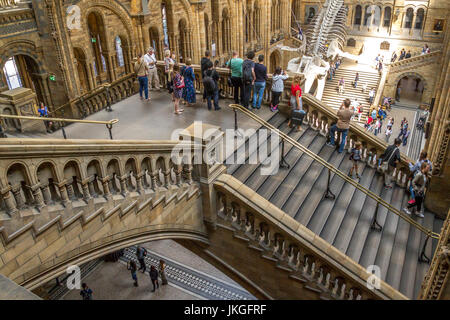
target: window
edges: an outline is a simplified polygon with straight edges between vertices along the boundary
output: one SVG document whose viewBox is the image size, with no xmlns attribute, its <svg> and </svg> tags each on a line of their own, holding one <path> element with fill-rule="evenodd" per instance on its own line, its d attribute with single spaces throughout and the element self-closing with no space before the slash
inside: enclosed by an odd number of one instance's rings
<svg viewBox="0 0 450 320">
<path fill-rule="evenodd" d="M 424 9 L 420 8 L 417 12 L 416 18 L 415 29 L 422 29 L 422 27 L 424 19 Z"/>
<path fill-rule="evenodd" d="M 381 43 L 380 46 L 380 50 L 389 50 L 390 48 L 390 43 L 386 41 L 385 41 Z"/>
<path fill-rule="evenodd" d="M 163 27 L 164 39 L 164 43 L 167 48 L 170 48 L 169 43 L 168 30 L 167 21 L 166 8 L 166 4 L 164 3 L 161 4 L 161 8 Z"/>
<path fill-rule="evenodd" d="M 20 77 L 15 60 L 12 56 L 11 58 L 7 60 L 3 69 L 8 85 L 9 89 L 11 90 L 20 87 L 22 87 L 22 83 Z"/>
<path fill-rule="evenodd" d="M 355 47 L 356 45 L 356 40 L 352 38 L 350 38 L 349 40 L 348 38 L 347 45 L 347 46 L 351 47 Z"/>
<path fill-rule="evenodd" d="M 355 11 L 354 25 L 361 25 L 362 9 L 360 5 L 357 5 Z"/>
<path fill-rule="evenodd" d="M 390 7 L 386 7 L 384 11 L 384 19 L 383 26 L 385 27 L 389 27 L 391 19 L 391 9 Z"/>
<path fill-rule="evenodd" d="M 369 22 L 369 26 L 370 25 L 372 13 L 372 11 L 370 7 L 371 6 L 366 6 L 365 10 L 364 19 L 364 23 L 363 21 L 364 26 L 367 26 Z"/>
<path fill-rule="evenodd" d="M 412 28 L 412 24 L 413 16 L 414 13 L 412 8 L 408 8 L 406 12 L 405 18 L 405 22 L 404 27 L 405 28 L 411 29 Z"/>
<path fill-rule="evenodd" d="M 122 48 L 121 44 L 121 40 L 119 36 L 118 35 L 115 39 L 116 52 L 117 56 L 118 66 L 120 67 L 124 66 L 124 60 Z"/>
<path fill-rule="evenodd" d="M 103 54 L 101 54 L 101 60 L 102 64 L 103 72 L 106 72 L 107 71 L 106 62 L 106 61 Z"/>
</svg>

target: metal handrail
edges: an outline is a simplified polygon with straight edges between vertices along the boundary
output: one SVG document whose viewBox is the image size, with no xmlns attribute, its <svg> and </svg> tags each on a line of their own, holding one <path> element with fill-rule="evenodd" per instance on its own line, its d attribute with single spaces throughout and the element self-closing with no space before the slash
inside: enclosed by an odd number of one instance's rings
<svg viewBox="0 0 450 320">
<path fill-rule="evenodd" d="M 112 126 L 120 121 L 118 119 L 114 119 L 106 121 L 90 120 L 75 119 L 65 118 L 56 118 L 44 117 L 26 116 L 10 115 L 4 114 L 0 114 L 0 118 L 21 119 L 27 120 L 44 121 L 61 122 L 78 123 L 97 124 L 101 124 L 106 125 L 110 135 L 110 139 L 113 140 L 112 131 Z M 61 127 L 64 139 L 67 139 L 66 133 L 63 125 Z"/>
<path fill-rule="evenodd" d="M 288 135 L 278 129 L 244 107 L 236 104 L 230 104 L 229 107 L 235 110 L 238 110 L 279 135 L 282 139 L 287 141 L 295 147 L 305 153 L 309 156 L 340 177 L 345 181 L 374 200 L 379 204 L 383 206 L 397 215 L 424 233 L 429 237 L 436 239 L 440 238 L 439 234 L 428 229 L 418 223 L 410 217 L 399 210 L 373 192 L 347 176 L 347 175 L 307 148 L 299 143 Z"/>
</svg>

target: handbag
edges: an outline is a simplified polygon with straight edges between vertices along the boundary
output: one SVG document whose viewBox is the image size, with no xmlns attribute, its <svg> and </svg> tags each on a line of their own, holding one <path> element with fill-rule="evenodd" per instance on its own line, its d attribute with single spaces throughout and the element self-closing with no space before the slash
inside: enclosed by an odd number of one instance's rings
<svg viewBox="0 0 450 320">
<path fill-rule="evenodd" d="M 398 148 L 395 148 L 391 153 L 391 154 L 387 161 L 382 161 L 380 168 L 382 172 L 386 172 L 388 169 L 389 163 L 392 157 Z"/>
</svg>

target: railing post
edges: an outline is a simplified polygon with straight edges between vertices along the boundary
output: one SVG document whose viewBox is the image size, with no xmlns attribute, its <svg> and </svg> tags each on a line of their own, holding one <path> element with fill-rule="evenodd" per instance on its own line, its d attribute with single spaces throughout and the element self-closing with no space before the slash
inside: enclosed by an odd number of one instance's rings
<svg viewBox="0 0 450 320">
<path fill-rule="evenodd" d="M 110 139 L 113 140 L 112 129 L 113 125 L 111 124 L 106 124 L 106 126 L 109 131 Z"/>
<path fill-rule="evenodd" d="M 430 259 L 425 253 L 426 246 L 430 236 L 428 234 L 426 238 L 420 254 L 418 260 L 420 262 L 427 262 L 425 263 L 430 264 L 431 260 Z"/>
<path fill-rule="evenodd" d="M 63 125 L 61 121 L 60 123 L 60 125 L 63 135 L 64 139 L 67 139 L 67 136 Z"/>
<path fill-rule="evenodd" d="M 111 112 L 113 111 L 111 104 L 110 94 L 109 89 L 110 89 L 109 86 L 106 86 L 106 90 L 107 106 L 106 111 Z"/>
<path fill-rule="evenodd" d="M 282 168 L 290 169 L 290 166 L 285 159 L 284 155 L 285 143 L 284 139 L 282 139 L 281 150 L 281 158 L 279 163 L 279 167 Z"/>
<path fill-rule="evenodd" d="M 238 136 L 242 138 L 243 136 L 239 131 L 238 127 L 237 110 L 234 108 L 233 107 L 234 112 L 235 128 L 235 134 L 236 138 Z"/>
<path fill-rule="evenodd" d="M 328 170 L 327 187 L 324 193 L 322 200 L 325 199 L 330 199 L 334 200 L 336 196 L 335 195 L 331 190 L 330 186 L 331 178 L 331 172 L 329 168 Z"/>
<path fill-rule="evenodd" d="M 382 227 L 377 221 L 379 207 L 379 203 L 377 202 L 375 213 L 371 223 L 371 229 L 378 231 L 381 231 L 382 229 Z"/>
</svg>

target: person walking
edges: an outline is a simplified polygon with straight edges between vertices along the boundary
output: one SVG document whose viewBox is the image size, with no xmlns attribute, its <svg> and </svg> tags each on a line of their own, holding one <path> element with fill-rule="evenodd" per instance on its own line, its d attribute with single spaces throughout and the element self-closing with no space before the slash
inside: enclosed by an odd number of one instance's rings
<svg viewBox="0 0 450 320">
<path fill-rule="evenodd" d="M 138 283 L 136 271 L 137 271 L 137 267 L 135 261 L 131 259 L 127 265 L 127 269 L 130 270 L 132 278 L 134 281 L 134 286 L 137 287 L 138 287 Z"/>
<path fill-rule="evenodd" d="M 148 81 L 148 66 L 144 59 L 143 60 L 142 55 L 138 55 L 138 58 L 134 66 L 134 70 L 138 78 L 139 84 L 139 92 L 141 100 L 143 99 L 143 93 L 145 93 L 145 100 L 149 102 Z"/>
<path fill-rule="evenodd" d="M 341 132 L 341 138 L 339 150 L 338 152 L 341 153 L 343 152 L 350 124 L 350 120 L 353 115 L 353 113 L 350 107 L 350 103 L 351 105 L 350 99 L 345 99 L 341 105 L 337 113 L 338 119 L 337 123 L 331 126 L 330 131 L 330 142 L 326 143 L 329 146 L 335 147 L 335 135 L 336 131 Z"/>
<path fill-rule="evenodd" d="M 151 283 L 152 281 L 153 288 L 152 292 L 155 292 L 156 287 L 157 288 L 159 289 L 158 275 L 158 271 L 156 270 L 155 266 L 152 265 L 150 269 L 149 276 L 150 274 Z"/>
<path fill-rule="evenodd" d="M 81 289 L 80 294 L 82 298 L 82 300 L 93 300 L 93 292 L 88 286 L 86 283 L 82 283 L 82 291 Z"/>
<path fill-rule="evenodd" d="M 410 176 L 409 176 L 408 180 L 411 181 L 420 170 L 421 167 L 423 163 L 427 163 L 429 166 L 429 170 L 431 173 L 432 169 L 432 162 L 428 159 L 426 150 L 422 150 L 419 156 L 419 158 L 415 164 L 411 163 L 409 163 Z M 413 187 L 411 182 L 410 183 L 409 192 L 410 190 L 411 200 L 407 203 L 412 204 L 415 202 L 415 195 Z"/>
<path fill-rule="evenodd" d="M 212 62 L 209 62 L 207 66 L 208 67 L 204 75 L 203 81 L 203 85 L 205 89 L 207 102 L 208 110 L 212 110 L 212 99 L 214 102 L 214 108 L 216 111 L 221 109 L 219 106 L 219 91 L 218 82 L 220 77 L 216 70 L 215 70 Z"/>
<path fill-rule="evenodd" d="M 289 128 L 290 127 L 294 126 L 298 127 L 296 131 L 301 131 L 301 126 L 304 117 L 306 113 L 303 109 L 302 104 L 302 98 L 301 96 L 302 92 L 300 87 L 300 83 L 301 79 L 299 75 L 296 75 L 293 80 L 291 87 L 291 95 L 290 99 L 291 113 L 290 119 L 288 123 Z"/>
<path fill-rule="evenodd" d="M 383 154 L 380 156 L 381 168 L 384 174 L 384 186 L 387 190 L 392 188 L 391 180 L 392 174 L 397 164 L 400 160 L 400 152 L 399 147 L 401 144 L 401 139 L 396 138 L 393 145 L 388 146 Z"/>
<path fill-rule="evenodd" d="M 353 178 L 353 171 L 357 172 L 356 173 L 356 178 L 359 179 L 360 177 L 358 171 L 358 163 L 361 159 L 361 151 L 362 145 L 359 141 L 355 143 L 355 147 L 351 150 L 350 160 L 354 161 L 353 162 L 353 164 L 348 175 L 352 178 Z"/>
<path fill-rule="evenodd" d="M 206 50 L 205 52 L 205 56 L 201 58 L 201 73 L 202 79 L 203 81 L 205 71 L 209 68 L 207 66 L 209 61 L 211 63 L 210 56 L 211 55 L 209 50 Z M 206 91 L 204 87 L 203 94 L 203 102 L 206 102 Z"/>
<path fill-rule="evenodd" d="M 162 283 L 162 285 L 167 285 L 168 283 L 168 281 L 166 277 L 165 270 L 166 269 L 166 265 L 165 261 L 161 259 L 159 262 L 159 271 Z"/>
<path fill-rule="evenodd" d="M 364 82 L 362 86 L 362 93 L 365 93 L 367 89 L 367 82 Z"/>
<path fill-rule="evenodd" d="M 397 55 L 395 51 L 394 51 L 391 58 L 391 63 L 394 63 L 396 61 L 397 57 Z"/>
<path fill-rule="evenodd" d="M 231 72 L 231 83 L 233 87 L 234 95 L 234 100 L 235 104 L 239 104 L 239 103 L 243 102 L 244 98 L 243 84 L 242 79 L 242 66 L 244 60 L 238 57 L 238 52 L 234 51 L 233 50 L 232 57 L 225 65 L 230 68 Z"/>
<path fill-rule="evenodd" d="M 160 85 L 158 73 L 156 65 L 157 61 L 154 51 L 154 50 L 151 46 L 148 50 L 148 52 L 144 55 L 144 59 L 148 66 L 148 89 L 151 90 L 153 85 L 153 82 L 155 82 L 155 89 L 160 92 Z"/>
<path fill-rule="evenodd" d="M 385 133 L 385 140 L 388 144 L 389 143 L 390 137 L 392 134 L 392 126 L 387 125 Z"/>
<path fill-rule="evenodd" d="M 142 273 L 145 273 L 146 270 L 145 257 L 147 254 L 147 253 L 146 249 L 140 246 L 137 246 L 136 253 L 137 258 L 140 264 L 140 266 L 138 270 L 142 270 Z"/>
<path fill-rule="evenodd" d="M 409 215 L 411 215 L 411 209 L 415 209 L 413 211 L 418 217 L 424 218 L 422 211 L 421 213 L 422 208 L 422 204 L 424 199 L 425 193 L 425 189 L 427 181 L 427 176 L 430 168 L 429 164 L 424 162 L 421 166 L 420 171 L 416 174 L 412 180 L 412 189 L 413 187 L 415 197 L 414 202 L 408 202 L 408 206 L 402 210 Z"/>
<path fill-rule="evenodd" d="M 341 78 L 339 81 L 338 88 L 340 96 L 341 95 L 344 93 L 345 87 L 345 82 L 344 78 Z"/>
<path fill-rule="evenodd" d="M 181 73 L 184 79 L 184 83 L 185 85 L 182 96 L 183 100 L 190 106 L 196 103 L 196 93 L 194 85 L 195 79 L 195 75 L 192 66 L 192 61 L 190 58 L 186 58 L 186 64 L 187 65 L 182 68 Z"/>
<path fill-rule="evenodd" d="M 249 104 L 251 92 L 253 86 L 256 79 L 255 71 L 254 70 L 255 66 L 255 62 L 253 61 L 255 54 L 253 51 L 251 51 L 247 53 L 247 58 L 243 61 L 242 68 L 242 75 L 243 87 L 244 91 L 242 104 L 245 108 L 249 109 Z"/>
<path fill-rule="evenodd" d="M 357 89 L 357 83 L 359 80 L 359 72 L 357 72 L 355 77 L 353 85 L 355 89 L 356 87 Z"/>
<path fill-rule="evenodd" d="M 272 101 L 270 107 L 271 111 L 273 112 L 277 110 L 278 110 L 278 106 L 279 104 L 280 98 L 284 90 L 284 80 L 288 79 L 289 77 L 286 72 L 287 71 L 283 71 L 280 67 L 277 67 L 274 74 L 273 73 L 272 82 Z"/>
<path fill-rule="evenodd" d="M 363 112 L 363 108 L 361 103 L 359 103 L 357 107 L 358 119 L 359 123 L 361 120 L 361 119 Z"/>
<path fill-rule="evenodd" d="M 372 104 L 374 100 L 375 96 L 375 90 L 373 87 L 369 92 L 369 103 Z"/>
<path fill-rule="evenodd" d="M 171 77 L 173 80 L 173 92 L 174 102 L 174 114 L 179 115 L 185 110 L 181 108 L 180 109 L 179 104 L 183 94 L 183 91 L 185 87 L 184 79 L 182 75 L 180 73 L 180 68 L 179 64 L 175 64 L 173 67 L 173 72 Z"/>
<path fill-rule="evenodd" d="M 407 144 L 408 137 L 410 136 L 411 130 L 409 129 L 407 129 L 405 134 L 403 136 L 402 142 L 403 146 L 406 146 Z"/>
<path fill-rule="evenodd" d="M 260 109 L 263 97 L 266 84 L 267 76 L 267 67 L 263 64 L 264 60 L 264 54 L 263 56 L 262 54 L 258 56 L 258 63 L 256 63 L 254 68 L 255 78 L 254 86 L 253 93 L 254 91 L 253 98 L 253 108 Z"/>
</svg>

